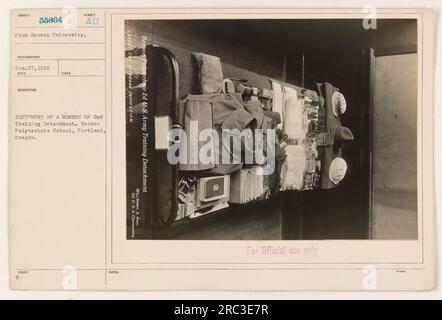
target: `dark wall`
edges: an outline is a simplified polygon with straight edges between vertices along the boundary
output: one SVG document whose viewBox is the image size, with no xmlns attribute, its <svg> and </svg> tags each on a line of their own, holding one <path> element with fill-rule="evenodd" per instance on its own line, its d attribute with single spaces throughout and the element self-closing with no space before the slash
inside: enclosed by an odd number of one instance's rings
<svg viewBox="0 0 442 320">
<path fill-rule="evenodd" d="M 262 32 L 260 25 L 255 22 L 233 21 L 220 20 L 216 21 L 207 20 L 177 21 L 132 21 L 126 24 L 126 33 L 130 31 L 136 37 L 140 38 L 141 34 L 149 36 L 149 40 L 156 44 L 166 46 L 170 45 L 191 51 L 197 51 L 221 57 L 223 62 L 242 68 L 279 80 L 284 80 L 284 71 L 285 51 L 282 47 L 283 42 L 275 46 L 271 43 L 276 41 L 270 32 Z"/>
</svg>

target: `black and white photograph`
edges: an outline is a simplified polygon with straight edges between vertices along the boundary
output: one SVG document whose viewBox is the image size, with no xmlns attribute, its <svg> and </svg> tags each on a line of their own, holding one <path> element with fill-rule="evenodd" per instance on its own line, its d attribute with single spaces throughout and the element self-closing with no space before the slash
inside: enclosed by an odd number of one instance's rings
<svg viewBox="0 0 442 320">
<path fill-rule="evenodd" d="M 438 181 L 440 114 L 440 43 L 439 4 L 396 8 L 365 4 L 361 7 L 318 7 L 267 6 L 252 2 L 250 7 L 220 3 L 210 7 L 83 8 L 72 5 L 56 8 L 12 8 L 8 11 L 10 44 L 8 54 L 8 140 L 9 146 L 7 234 L 8 238 L 7 277 L 11 290 L 27 294 L 39 291 L 81 291 L 118 293 L 132 298 L 161 291 L 160 299 L 190 292 L 209 300 L 214 293 L 230 298 L 235 291 L 248 299 L 267 293 L 284 298 L 296 292 L 298 298 L 340 291 L 373 298 L 372 290 L 386 295 L 431 290 L 438 294 L 438 235 L 441 225 L 437 218 Z M 248 304 L 232 306 L 180 303 L 166 310 L 166 319 L 183 316 L 238 315 L 244 309 L 262 317 L 267 309 L 271 318 L 279 315 L 265 303 L 255 310 Z"/>
<path fill-rule="evenodd" d="M 353 19 L 286 19 L 126 20 L 124 57 L 126 109 L 126 177 L 127 239 L 132 240 L 373 240 L 417 240 L 419 236 L 418 209 L 418 27 L 416 19 Z"/>
</svg>

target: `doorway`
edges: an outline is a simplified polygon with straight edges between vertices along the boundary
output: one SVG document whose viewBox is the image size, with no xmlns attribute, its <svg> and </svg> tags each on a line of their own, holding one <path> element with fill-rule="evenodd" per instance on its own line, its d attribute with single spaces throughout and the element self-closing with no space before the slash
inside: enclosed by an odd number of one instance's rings
<svg viewBox="0 0 442 320">
<path fill-rule="evenodd" d="M 371 121 L 372 125 L 371 146 L 371 193 L 370 234 L 372 239 L 418 239 L 417 191 L 417 100 L 418 68 L 417 53 L 413 50 L 399 50 L 379 51 L 371 50 Z"/>
</svg>

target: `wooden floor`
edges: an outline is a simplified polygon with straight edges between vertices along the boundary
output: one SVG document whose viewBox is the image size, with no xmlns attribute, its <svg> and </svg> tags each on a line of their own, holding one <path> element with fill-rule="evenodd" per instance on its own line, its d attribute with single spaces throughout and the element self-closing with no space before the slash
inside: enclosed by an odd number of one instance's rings
<svg viewBox="0 0 442 320">
<path fill-rule="evenodd" d="M 178 222 L 168 229 L 159 231 L 155 234 L 155 239 L 170 239 L 193 240 L 278 240 L 282 238 L 281 223 L 281 213 L 278 196 L 276 198 L 261 202 L 247 205 L 233 206 L 226 210 L 221 212 L 209 214 L 195 219 L 182 221 Z"/>
</svg>

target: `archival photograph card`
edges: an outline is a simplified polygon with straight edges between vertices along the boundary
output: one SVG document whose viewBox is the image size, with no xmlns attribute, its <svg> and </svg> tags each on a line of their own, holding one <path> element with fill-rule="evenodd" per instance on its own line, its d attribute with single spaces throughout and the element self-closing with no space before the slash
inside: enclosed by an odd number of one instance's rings
<svg viewBox="0 0 442 320">
<path fill-rule="evenodd" d="M 431 9 L 385 9 L 370 7 L 355 9 L 90 9 L 70 7 L 55 9 L 19 9 L 11 11 L 9 212 L 10 266 L 11 288 L 19 290 L 366 290 L 430 290 L 435 284 L 433 131 L 434 27 Z"/>
</svg>

